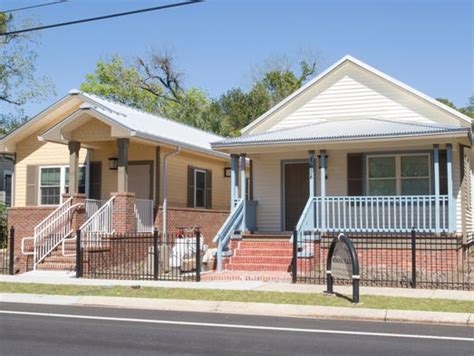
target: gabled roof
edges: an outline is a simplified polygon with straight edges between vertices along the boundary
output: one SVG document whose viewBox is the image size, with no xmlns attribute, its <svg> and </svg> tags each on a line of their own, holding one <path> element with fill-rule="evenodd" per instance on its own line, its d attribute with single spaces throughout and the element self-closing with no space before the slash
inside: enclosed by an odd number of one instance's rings
<svg viewBox="0 0 474 356">
<path fill-rule="evenodd" d="M 33 127 L 37 129 L 38 124 L 51 110 L 56 108 L 71 98 L 78 98 L 82 99 L 83 103 L 79 109 L 71 114 L 53 127 L 47 130 L 42 136 L 45 136 L 55 128 L 73 119 L 85 111 L 98 115 L 105 121 L 112 125 L 118 125 L 129 132 L 130 136 L 172 145 L 178 145 L 188 149 L 205 153 L 220 157 L 227 157 L 226 154 L 212 150 L 211 146 L 211 142 L 218 141 L 224 139 L 223 137 L 197 128 L 142 111 L 130 107 L 98 96 L 74 89 L 69 92 L 67 97 L 63 98 L 49 108 L 33 118 L 24 125 L 0 140 L 0 149 L 9 140 L 14 140 L 17 135 L 23 136 L 29 130 L 33 131 Z"/>
<path fill-rule="evenodd" d="M 470 128 L 444 124 L 411 122 L 382 119 L 342 119 L 340 120 L 324 120 L 313 124 L 244 136 L 213 143 L 213 147 L 218 149 L 228 147 L 258 145 L 269 145 L 281 143 L 315 143 L 381 139 L 405 137 L 415 137 L 439 135 L 463 136 L 467 137 L 470 132 Z"/>
<path fill-rule="evenodd" d="M 433 106 L 455 117 L 462 122 L 471 124 L 471 118 L 450 107 L 407 85 L 355 58 L 349 55 L 346 55 L 319 75 L 314 78 L 270 109 L 241 130 L 242 134 L 245 134 L 270 118 L 297 98 L 308 91 L 309 89 L 323 81 L 327 77 L 345 64 L 349 63 L 357 66 L 387 82 L 397 87 L 408 94 L 415 96 L 429 105 Z"/>
</svg>

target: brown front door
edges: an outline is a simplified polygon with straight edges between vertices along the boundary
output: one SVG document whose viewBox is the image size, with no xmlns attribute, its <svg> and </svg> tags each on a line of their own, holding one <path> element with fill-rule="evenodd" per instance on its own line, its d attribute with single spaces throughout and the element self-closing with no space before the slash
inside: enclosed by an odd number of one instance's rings
<svg viewBox="0 0 474 356">
<path fill-rule="evenodd" d="M 285 231 L 292 231 L 296 225 L 307 201 L 309 196 L 309 180 L 308 163 L 286 163 L 284 166 L 284 208 L 285 213 L 284 217 L 285 223 Z"/>
</svg>

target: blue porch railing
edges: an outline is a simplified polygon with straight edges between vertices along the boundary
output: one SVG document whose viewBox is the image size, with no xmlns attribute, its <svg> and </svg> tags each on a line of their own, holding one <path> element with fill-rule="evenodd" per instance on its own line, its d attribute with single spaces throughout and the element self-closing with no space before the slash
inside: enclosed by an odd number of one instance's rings
<svg viewBox="0 0 474 356">
<path fill-rule="evenodd" d="M 236 230 L 243 230 L 244 219 L 245 211 L 245 200 L 240 199 L 237 203 L 234 208 L 218 232 L 213 240 L 213 242 L 217 243 L 217 271 L 220 272 L 222 271 L 222 262 L 223 254 L 228 245 L 230 239 Z"/>
<path fill-rule="evenodd" d="M 455 210 L 454 206 L 450 207 L 448 195 L 441 195 L 437 197 L 433 195 L 426 195 L 422 196 L 338 196 L 314 197 L 309 199 L 302 213 L 297 225 L 298 239 L 302 238 L 305 232 L 311 231 L 336 232 L 340 231 L 357 232 L 410 232 L 413 228 L 421 232 L 445 232 L 452 231 L 454 222 L 450 222 L 450 208 Z"/>
</svg>

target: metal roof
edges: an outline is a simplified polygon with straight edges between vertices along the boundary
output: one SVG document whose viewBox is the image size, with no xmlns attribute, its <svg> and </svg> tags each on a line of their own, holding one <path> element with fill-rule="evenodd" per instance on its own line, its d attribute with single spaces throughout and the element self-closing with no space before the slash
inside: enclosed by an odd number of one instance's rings
<svg viewBox="0 0 474 356">
<path fill-rule="evenodd" d="M 215 148 L 238 146 L 274 144 L 281 143 L 303 143 L 310 142 L 314 143 L 323 142 L 361 140 L 383 138 L 412 137 L 446 134 L 463 133 L 468 134 L 470 129 L 463 127 L 445 124 L 431 123 L 425 123 L 384 119 L 363 118 L 359 119 L 351 119 L 325 120 L 307 125 L 279 130 L 272 131 L 214 142 L 211 146 Z"/>
<path fill-rule="evenodd" d="M 211 149 L 211 142 L 222 140 L 224 137 L 181 123 L 152 114 L 115 102 L 108 100 L 98 96 L 80 91 L 74 90 L 70 94 L 78 94 L 86 98 L 92 109 L 109 118 L 118 124 L 130 130 L 135 132 L 137 136 L 144 137 L 158 141 L 164 141 L 171 144 L 182 145 L 192 148 L 194 147 L 200 151 L 204 150 L 210 153 L 217 153 Z M 83 109 L 88 109 L 83 104 Z"/>
</svg>

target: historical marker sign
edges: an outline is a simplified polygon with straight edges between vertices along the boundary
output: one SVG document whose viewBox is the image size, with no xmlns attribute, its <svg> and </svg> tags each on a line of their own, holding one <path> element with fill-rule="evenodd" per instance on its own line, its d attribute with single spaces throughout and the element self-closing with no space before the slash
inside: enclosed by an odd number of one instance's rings
<svg viewBox="0 0 474 356">
<path fill-rule="evenodd" d="M 334 278 L 341 279 L 352 279 L 353 283 L 353 303 L 359 303 L 359 267 L 357 254 L 354 246 L 351 240 L 341 233 L 337 238 L 334 238 L 330 246 L 327 258 L 327 292 L 332 294 L 333 290 Z"/>
</svg>

